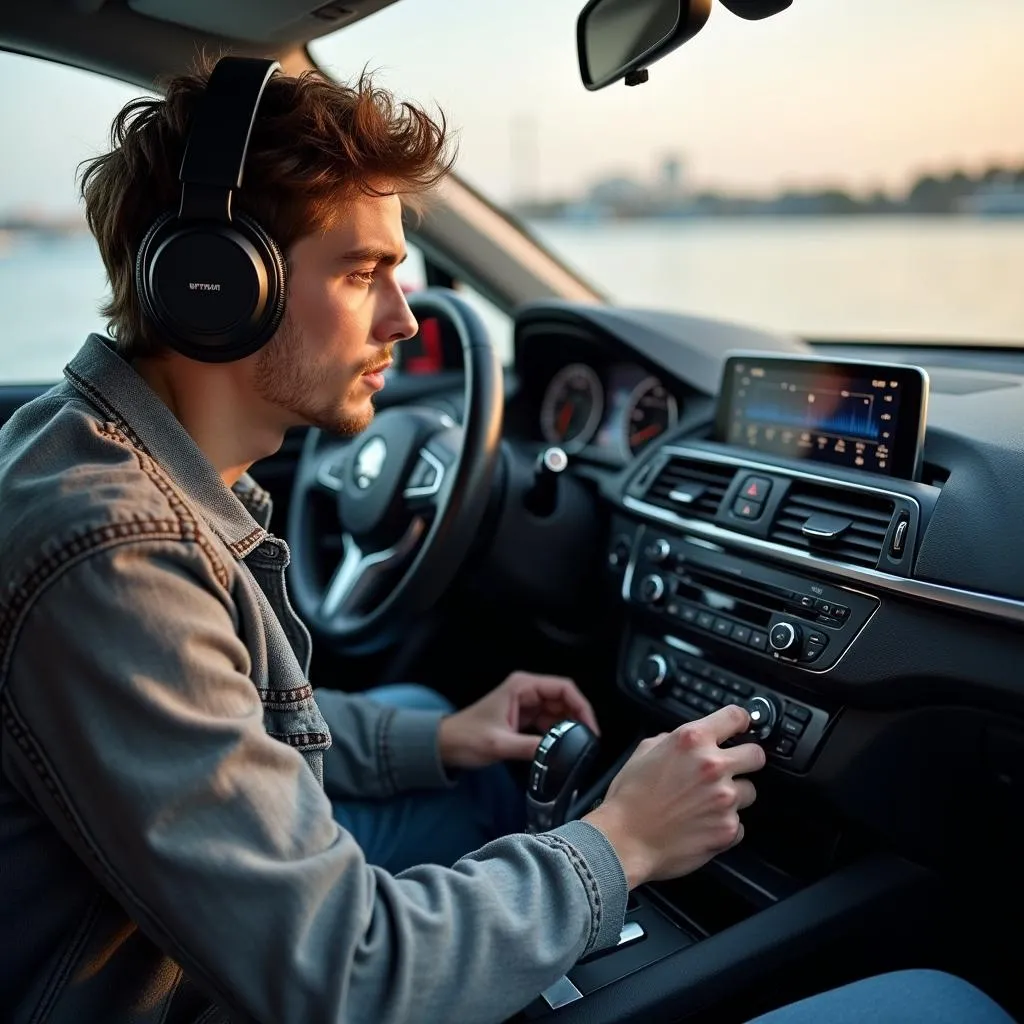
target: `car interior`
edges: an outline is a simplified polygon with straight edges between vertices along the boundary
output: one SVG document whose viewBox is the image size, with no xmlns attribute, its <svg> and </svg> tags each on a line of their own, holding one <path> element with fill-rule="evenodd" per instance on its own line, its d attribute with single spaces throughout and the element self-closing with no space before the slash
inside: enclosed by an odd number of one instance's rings
<svg viewBox="0 0 1024 1024">
<path fill-rule="evenodd" d="M 314 634 L 313 684 L 356 691 L 394 680 L 425 683 L 464 707 L 517 668 L 573 677 L 594 704 L 603 734 L 586 756 L 515 767 L 542 826 L 590 809 L 640 740 L 737 702 L 745 706 L 768 757 L 741 844 L 686 878 L 644 885 L 632 894 L 620 946 L 579 963 L 517 1018 L 563 1024 L 645 1021 L 739 1022 L 787 1002 L 881 971 L 917 966 L 949 970 L 980 986 L 1012 1014 L 1024 1015 L 1018 924 L 1024 904 L 1015 880 L 1024 847 L 1018 827 L 1024 803 L 1024 518 L 1014 502 L 1024 479 L 1024 349 L 801 337 L 705 316 L 616 305 L 456 172 L 407 234 L 423 253 L 427 287 L 408 295 L 421 332 L 401 346 L 372 428 L 353 440 L 300 428 L 251 473 L 275 498 L 272 531 L 290 544 L 292 600 Z M 188 66 L 199 49 L 275 57 L 290 74 L 317 67 L 309 44 L 389 8 L 431 0 L 273 0 L 200 3 L 163 0 L 10 0 L 0 7 L 0 49 L 109 76 L 143 89 Z M 579 60 L 587 89 L 636 84 L 698 31 L 711 1 L 670 4 L 674 15 L 632 54 L 597 52 L 595 0 L 580 17 Z M 502 364 L 474 294 L 512 318 L 511 359 Z M 0 387 L 0 424 L 47 384 Z"/>
</svg>

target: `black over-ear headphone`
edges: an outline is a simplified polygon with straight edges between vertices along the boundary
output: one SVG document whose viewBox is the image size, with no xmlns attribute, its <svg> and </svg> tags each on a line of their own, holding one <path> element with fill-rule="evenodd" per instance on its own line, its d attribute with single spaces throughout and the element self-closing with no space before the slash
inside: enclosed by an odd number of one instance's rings
<svg viewBox="0 0 1024 1024">
<path fill-rule="evenodd" d="M 283 253 L 270 235 L 253 219 L 232 208 L 233 191 L 240 188 L 252 126 L 266 85 L 280 64 L 268 59 L 224 57 L 215 65 L 192 120 L 180 171 L 181 193 L 180 209 L 163 213 L 148 230 L 136 254 L 135 281 L 143 310 L 158 330 L 163 341 L 185 356 L 204 362 L 225 362 L 249 356 L 267 342 L 283 320 L 286 292 L 286 265 Z"/>
</svg>

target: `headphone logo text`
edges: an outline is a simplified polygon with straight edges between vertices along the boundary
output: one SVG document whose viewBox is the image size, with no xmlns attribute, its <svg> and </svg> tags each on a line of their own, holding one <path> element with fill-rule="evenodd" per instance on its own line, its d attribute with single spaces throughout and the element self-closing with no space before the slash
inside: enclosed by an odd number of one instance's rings
<svg viewBox="0 0 1024 1024">
<path fill-rule="evenodd" d="M 221 283 L 190 282 L 189 285 L 190 290 L 195 291 L 219 292 L 221 289 Z"/>
</svg>

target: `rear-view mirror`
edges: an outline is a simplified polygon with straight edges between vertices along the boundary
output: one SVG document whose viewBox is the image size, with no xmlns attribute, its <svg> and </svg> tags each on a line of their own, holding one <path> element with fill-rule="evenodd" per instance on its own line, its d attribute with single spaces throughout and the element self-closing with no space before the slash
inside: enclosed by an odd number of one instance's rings
<svg viewBox="0 0 1024 1024">
<path fill-rule="evenodd" d="M 625 77 L 627 86 L 646 81 L 648 67 L 694 36 L 707 23 L 712 0 L 589 0 L 577 20 L 577 46 L 582 80 L 588 90 L 598 90 Z"/>
</svg>

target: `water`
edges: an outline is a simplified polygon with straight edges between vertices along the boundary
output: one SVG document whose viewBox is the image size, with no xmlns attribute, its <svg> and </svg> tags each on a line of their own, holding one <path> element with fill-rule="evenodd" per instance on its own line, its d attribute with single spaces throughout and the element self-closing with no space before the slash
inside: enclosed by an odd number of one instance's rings
<svg viewBox="0 0 1024 1024">
<path fill-rule="evenodd" d="M 990 221 L 952 218 L 857 218 L 841 219 L 751 219 L 602 224 L 541 223 L 532 226 L 539 237 L 618 302 L 720 317 L 775 329 L 842 337 L 935 338 L 1024 344 L 1024 219 Z M 52 240 L 7 240 L 0 236 L 0 305 L 5 319 L 0 344 L 0 381 L 53 380 L 89 331 L 103 328 L 98 308 L 104 294 L 104 272 L 89 236 Z"/>
<path fill-rule="evenodd" d="M 978 220 L 955 218 L 856 217 L 852 218 L 786 218 L 691 220 L 646 223 L 534 225 L 534 231 L 587 277 L 603 287 L 618 303 L 657 307 L 742 321 L 751 325 L 815 336 L 932 338 L 1024 342 L 1024 219 Z"/>
</svg>

